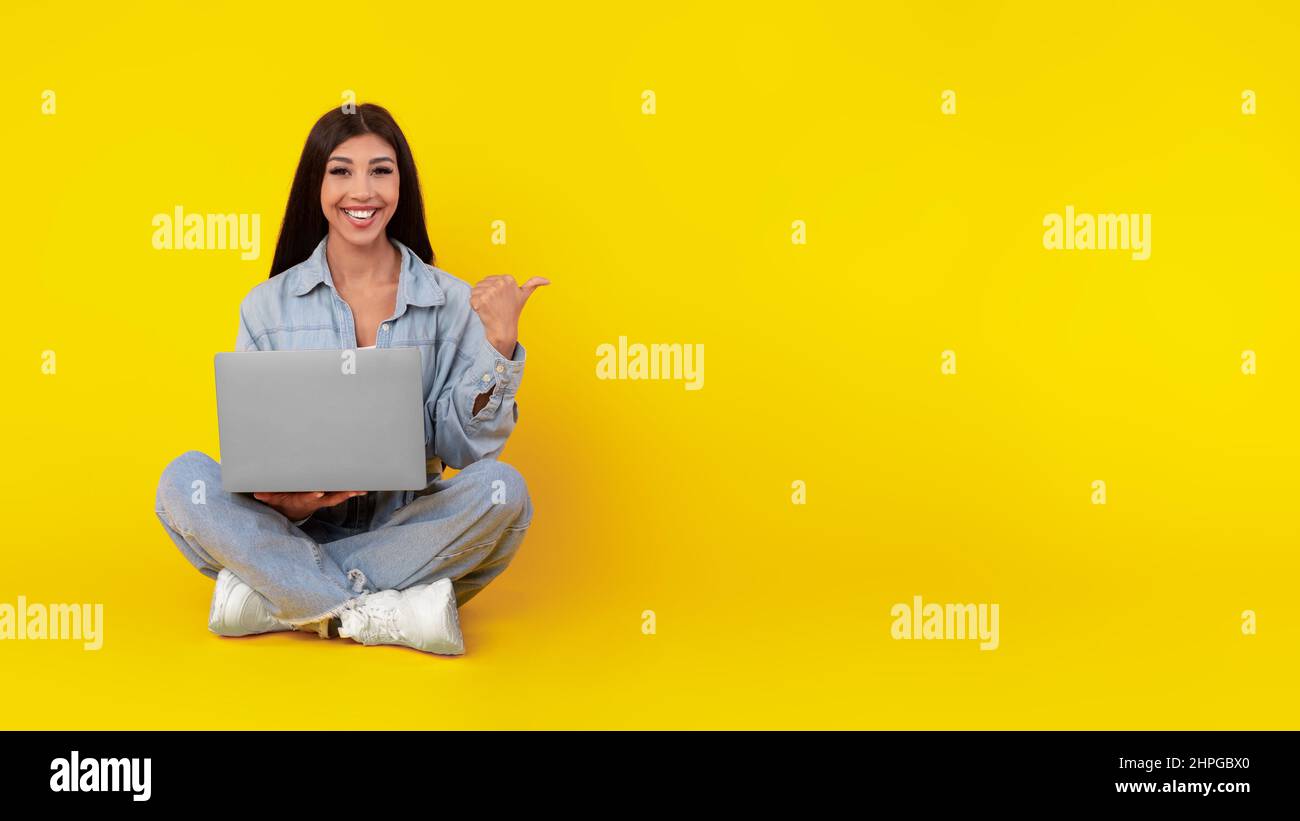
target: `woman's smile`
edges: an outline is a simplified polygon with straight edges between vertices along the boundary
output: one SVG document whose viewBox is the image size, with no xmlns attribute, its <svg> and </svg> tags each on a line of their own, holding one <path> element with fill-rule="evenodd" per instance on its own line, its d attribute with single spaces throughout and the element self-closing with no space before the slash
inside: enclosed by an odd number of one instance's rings
<svg viewBox="0 0 1300 821">
<path fill-rule="evenodd" d="M 359 228 L 365 228 L 370 226 L 374 221 L 376 216 L 381 209 L 379 206 L 354 206 L 339 209 L 350 224 Z"/>
</svg>

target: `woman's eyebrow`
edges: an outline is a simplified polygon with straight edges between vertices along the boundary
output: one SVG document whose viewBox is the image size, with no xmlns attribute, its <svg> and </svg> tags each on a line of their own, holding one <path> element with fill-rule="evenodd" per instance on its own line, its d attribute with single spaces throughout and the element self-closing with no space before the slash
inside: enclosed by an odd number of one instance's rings
<svg viewBox="0 0 1300 821">
<path fill-rule="evenodd" d="M 385 161 L 394 162 L 396 161 L 391 158 L 386 156 L 372 158 L 369 162 L 369 164 L 373 164 Z M 351 164 L 352 160 L 350 158 L 341 156 L 332 156 L 329 161 L 336 161 Z"/>
</svg>

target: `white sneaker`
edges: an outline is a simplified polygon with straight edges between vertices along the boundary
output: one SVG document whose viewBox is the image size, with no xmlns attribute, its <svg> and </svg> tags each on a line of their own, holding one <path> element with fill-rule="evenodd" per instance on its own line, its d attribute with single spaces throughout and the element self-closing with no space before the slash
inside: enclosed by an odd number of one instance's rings
<svg viewBox="0 0 1300 821">
<path fill-rule="evenodd" d="M 464 644 L 460 629 L 456 598 L 452 581 L 444 578 L 430 584 L 420 585 L 403 590 L 385 590 L 365 595 L 354 605 L 339 613 L 341 624 L 339 635 L 367 645 L 384 644 L 402 645 L 426 652 L 447 655 L 464 654 Z"/>
<path fill-rule="evenodd" d="M 273 617 L 266 599 L 241 580 L 227 568 L 222 568 L 218 574 L 209 616 L 209 629 L 220 636 L 236 637 L 271 632 L 305 630 L 327 637 L 328 620 L 313 624 L 294 626 Z"/>
</svg>

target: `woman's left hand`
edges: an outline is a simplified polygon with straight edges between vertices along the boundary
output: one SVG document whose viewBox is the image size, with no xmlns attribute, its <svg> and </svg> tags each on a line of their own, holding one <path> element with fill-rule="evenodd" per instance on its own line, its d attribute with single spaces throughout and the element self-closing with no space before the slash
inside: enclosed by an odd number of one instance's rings
<svg viewBox="0 0 1300 821">
<path fill-rule="evenodd" d="M 543 277 L 532 277 L 521 286 L 517 285 L 515 279 L 509 275 L 487 276 L 471 289 L 470 304 L 482 321 L 488 341 L 507 358 L 513 357 L 518 335 L 518 322 L 525 302 L 538 287 L 549 284 L 549 280 Z"/>
</svg>

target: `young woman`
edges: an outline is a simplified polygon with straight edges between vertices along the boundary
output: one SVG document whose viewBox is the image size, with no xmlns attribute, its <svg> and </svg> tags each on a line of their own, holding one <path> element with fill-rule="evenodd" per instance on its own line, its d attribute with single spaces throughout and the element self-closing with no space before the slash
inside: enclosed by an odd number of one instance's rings
<svg viewBox="0 0 1300 821">
<path fill-rule="evenodd" d="M 417 346 L 422 354 L 428 486 L 423 491 L 228 493 L 221 490 L 219 465 L 205 454 L 191 450 L 172 461 L 162 473 L 155 512 L 184 557 L 217 583 L 208 619 L 210 630 L 226 637 L 304 628 L 324 637 L 339 635 L 367 644 L 396 644 L 441 654 L 464 653 L 457 610 L 507 567 L 531 523 L 532 508 L 525 481 L 515 469 L 497 459 L 519 416 L 515 398 L 523 373 L 526 352 L 517 339 L 519 315 L 530 294 L 549 280 L 535 276 L 520 286 L 509 276 L 490 276 L 472 287 L 433 265 L 416 168 L 405 136 L 385 109 L 366 103 L 351 111 L 330 110 L 311 129 L 296 171 L 269 279 L 253 288 L 241 305 L 236 351 Z M 440 479 L 444 464 L 460 470 L 452 479 Z"/>
</svg>

